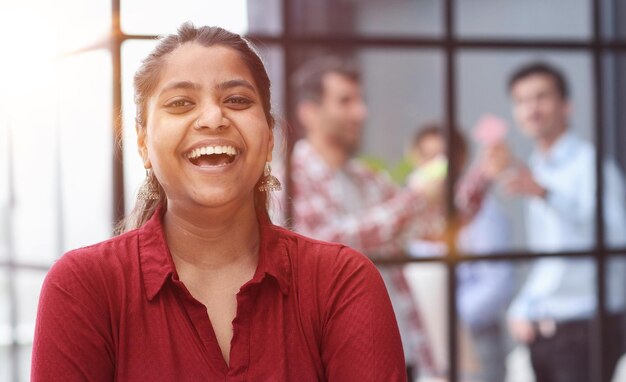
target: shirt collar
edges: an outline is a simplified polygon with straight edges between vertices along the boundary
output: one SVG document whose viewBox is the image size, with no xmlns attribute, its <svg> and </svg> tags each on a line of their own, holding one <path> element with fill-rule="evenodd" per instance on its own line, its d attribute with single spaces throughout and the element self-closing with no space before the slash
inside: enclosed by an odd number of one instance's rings
<svg viewBox="0 0 626 382">
<path fill-rule="evenodd" d="M 148 221 L 138 231 L 138 243 L 142 277 L 148 300 L 152 300 L 163 287 L 167 279 L 176 274 L 175 267 L 165 239 L 162 223 L 163 210 L 160 206 Z M 277 282 L 282 293 L 288 294 L 291 283 L 291 266 L 288 249 L 280 233 L 282 229 L 271 224 L 267 218 L 259 216 L 261 236 L 259 250 L 259 262 L 254 276 L 252 280 L 260 283 L 266 275 L 272 276 Z"/>
<path fill-rule="evenodd" d="M 284 229 L 274 225 L 266 218 L 260 218 L 261 237 L 259 257 L 259 261 L 255 275 L 253 278 L 262 277 L 267 274 L 273 277 L 278 283 L 282 293 L 287 295 L 291 284 L 291 263 L 288 248 L 281 234 Z"/>
<path fill-rule="evenodd" d="M 572 157 L 571 156 L 571 152 L 577 147 L 577 138 L 570 132 L 565 132 L 560 136 L 547 153 L 543 153 L 536 149 L 534 151 L 530 159 L 532 163 L 537 164 L 541 162 L 558 163 Z"/>
</svg>

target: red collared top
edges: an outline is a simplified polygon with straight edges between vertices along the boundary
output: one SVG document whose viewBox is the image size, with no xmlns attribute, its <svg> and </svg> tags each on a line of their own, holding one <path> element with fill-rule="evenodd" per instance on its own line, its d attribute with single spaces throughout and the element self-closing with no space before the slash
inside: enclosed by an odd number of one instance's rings
<svg viewBox="0 0 626 382">
<path fill-rule="evenodd" d="M 406 372 L 398 329 L 386 290 L 377 270 L 366 257 L 347 247 L 313 240 L 269 224 L 262 224 L 259 262 L 253 278 L 242 287 L 237 295 L 237 313 L 232 323 L 234 331 L 231 344 L 230 365 L 223 358 L 204 305 L 193 298 L 178 277 L 164 237 L 160 213 L 156 213 L 143 227 L 98 244 L 66 253 L 51 269 L 44 282 L 39 304 L 32 360 L 32 381 L 299 381 L 406 381 Z"/>
</svg>

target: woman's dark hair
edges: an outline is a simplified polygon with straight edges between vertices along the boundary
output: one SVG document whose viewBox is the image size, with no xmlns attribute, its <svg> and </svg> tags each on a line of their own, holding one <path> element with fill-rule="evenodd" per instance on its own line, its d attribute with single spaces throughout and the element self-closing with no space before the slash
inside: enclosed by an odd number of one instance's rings
<svg viewBox="0 0 626 382">
<path fill-rule="evenodd" d="M 275 121 L 271 111 L 270 80 L 262 60 L 258 52 L 248 40 L 237 34 L 218 27 L 205 26 L 196 28 L 192 23 L 186 22 L 179 27 L 178 32 L 161 38 L 157 46 L 142 62 L 134 77 L 134 86 L 135 92 L 134 99 L 136 106 L 136 128 L 137 132 L 145 131 L 147 124 L 147 104 L 158 84 L 168 55 L 186 43 L 196 43 L 205 47 L 222 46 L 235 50 L 250 71 L 260 95 L 263 109 L 269 126 L 273 129 Z M 159 196 L 158 200 L 137 200 L 136 204 L 131 213 L 118 224 L 116 232 L 121 233 L 140 227 L 151 217 L 159 205 L 166 206 L 166 195 L 155 176 L 147 178 L 158 191 Z M 258 190 L 255 186 L 255 204 L 258 210 L 267 216 L 268 200 L 266 193 Z"/>
</svg>

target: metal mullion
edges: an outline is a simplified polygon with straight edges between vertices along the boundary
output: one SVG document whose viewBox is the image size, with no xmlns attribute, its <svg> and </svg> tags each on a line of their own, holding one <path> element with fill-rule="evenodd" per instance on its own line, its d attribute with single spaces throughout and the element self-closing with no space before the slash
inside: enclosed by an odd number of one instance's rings
<svg viewBox="0 0 626 382">
<path fill-rule="evenodd" d="M 514 262 L 535 260 L 543 258 L 554 258 L 571 257 L 580 258 L 591 257 L 590 251 L 566 251 L 562 252 L 504 252 L 484 254 L 474 254 L 466 253 L 455 256 L 455 263 L 466 262 L 485 261 L 512 261 Z M 412 257 L 408 254 L 400 252 L 391 257 L 384 257 L 373 254 L 368 254 L 374 263 L 382 265 L 420 263 L 436 262 L 443 263 L 447 261 L 445 257 L 441 256 L 419 257 Z M 626 257 L 625 249 L 614 249 L 610 250 L 606 250 L 605 253 L 615 256 Z"/>
<path fill-rule="evenodd" d="M 286 39 L 301 46 L 329 46 L 340 47 L 351 46 L 368 47 L 373 46 L 399 48 L 411 48 L 422 47 L 440 48 L 450 43 L 455 49 L 492 49 L 551 50 L 564 51 L 592 49 L 596 45 L 600 45 L 603 49 L 626 50 L 626 41 L 611 41 L 575 40 L 567 39 L 559 40 L 537 39 L 475 38 L 454 38 L 448 41 L 444 38 L 436 37 L 422 37 L 390 36 L 382 37 L 339 35 L 297 35 L 286 37 L 276 35 L 260 34 L 250 34 L 257 40 L 269 43 L 284 43 Z M 153 38 L 157 36 L 140 36 L 140 38 Z"/>
<path fill-rule="evenodd" d="M 0 268 L 9 268 L 13 270 L 25 270 L 44 271 L 48 271 L 50 268 L 50 264 L 46 264 L 24 263 L 16 262 L 13 260 L 6 261 L 0 261 Z"/>
<path fill-rule="evenodd" d="M 112 10 L 111 38 L 110 49 L 112 64 L 112 90 L 113 150 L 112 163 L 113 187 L 113 220 L 115 224 L 123 218 L 125 213 L 124 182 L 123 133 L 122 118 L 121 114 L 122 108 L 121 69 L 121 50 L 122 38 L 121 23 L 120 0 L 111 0 Z"/>
<path fill-rule="evenodd" d="M 295 45 L 291 43 L 292 36 L 291 25 L 289 21 L 291 14 L 291 0 L 282 0 L 282 36 L 275 43 L 283 47 L 283 65 L 284 69 L 283 74 L 283 97 L 285 112 L 283 131 L 286 142 L 286 152 L 284 165 L 285 181 L 284 187 L 286 200 L 292 200 L 293 181 L 292 178 L 292 160 L 291 155 L 293 147 L 295 143 L 295 137 L 289 126 L 296 126 L 291 122 L 295 120 L 294 108 L 292 104 L 292 88 L 290 79 L 290 75 L 294 70 Z M 292 203 L 284 203 L 286 207 L 284 220 L 288 227 L 292 229 L 293 219 L 293 208 Z"/>
<path fill-rule="evenodd" d="M 544 50 L 571 51 L 590 50 L 598 47 L 615 51 L 626 51 L 626 41 L 579 40 L 567 39 L 560 40 L 556 39 L 539 39 L 525 38 L 519 39 L 509 38 L 453 38 L 448 40 L 444 37 L 424 37 L 390 36 L 380 37 L 349 35 L 327 35 L 319 34 L 315 35 L 293 34 L 284 31 L 282 35 L 278 35 L 258 33 L 251 33 L 246 35 L 258 42 L 284 45 L 346 47 L 344 46 L 399 48 L 441 48 L 449 43 L 454 49 L 499 49 L 522 50 Z M 118 38 L 121 43 L 127 40 L 153 40 L 159 38 L 159 35 L 125 34 L 118 30 Z"/>
<path fill-rule="evenodd" d="M 454 166 L 453 161 L 449 159 L 450 169 L 446 178 L 446 230 L 453 233 L 447 241 L 448 255 L 444 258 L 448 277 L 447 284 L 447 305 L 448 315 L 447 320 L 448 342 L 448 380 L 454 382 L 458 381 L 458 351 L 457 324 L 458 318 L 456 306 L 457 290 L 456 272 L 458 255 L 456 245 L 456 211 L 454 201 L 454 185 L 457 170 Z M 452 158 L 451 152 L 455 149 L 451 146 L 455 143 L 452 138 L 456 123 L 456 60 L 457 48 L 455 44 L 454 27 L 454 0 L 446 0 L 444 6 L 444 14 L 445 42 L 444 46 L 446 71 L 445 78 L 446 93 L 445 99 L 446 129 L 445 133 L 448 158 Z"/>
<path fill-rule="evenodd" d="M 591 344 L 591 370 L 595 380 L 600 381 L 608 381 L 609 376 L 604 373 L 604 345 L 607 333 L 605 323 L 606 319 L 605 298 L 605 248 L 604 203 L 603 193 L 604 187 L 603 155 L 604 149 L 603 131 L 604 125 L 603 107 L 602 48 L 601 43 L 601 0 L 593 0 L 592 20 L 593 28 L 593 52 L 594 100 L 595 123 L 594 134 L 596 147 L 595 158 L 595 172 L 596 194 L 595 198 L 596 208 L 595 220 L 596 246 L 595 256 L 596 264 L 596 275 L 597 309 L 594 328 L 597 335 L 592 337 Z"/>
<path fill-rule="evenodd" d="M 456 38 L 448 39 L 444 37 L 421 37 L 393 36 L 377 37 L 373 36 L 309 34 L 294 34 L 284 31 L 282 35 L 278 35 L 259 33 L 251 33 L 247 36 L 264 43 L 283 44 L 296 44 L 302 46 L 317 45 L 341 47 L 348 46 L 368 47 L 373 46 L 401 48 L 429 47 L 438 48 L 450 44 L 456 49 L 460 48 L 473 49 L 524 49 L 555 50 L 572 50 L 591 49 L 596 43 L 606 48 L 626 50 L 626 42 L 620 41 L 594 42 L 594 41 L 566 39 L 560 40 L 541 39 L 471 38 Z M 122 42 L 126 40 L 153 40 L 159 38 L 159 35 L 151 34 L 125 34 L 120 30 L 118 37 Z"/>
</svg>

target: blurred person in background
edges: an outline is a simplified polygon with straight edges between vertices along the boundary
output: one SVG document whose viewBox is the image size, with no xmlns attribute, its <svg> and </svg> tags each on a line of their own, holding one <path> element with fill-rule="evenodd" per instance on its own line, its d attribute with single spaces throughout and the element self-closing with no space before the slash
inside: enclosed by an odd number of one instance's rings
<svg viewBox="0 0 626 382">
<path fill-rule="evenodd" d="M 462 376 L 464 381 L 504 382 L 507 349 L 505 345 L 505 332 L 502 326 L 504 313 L 513 294 L 513 268 L 510 263 L 499 261 L 468 261 L 459 263 L 457 270 L 457 307 L 463 328 L 463 332 L 469 335 L 470 348 L 478 362 L 477 368 L 469 361 L 463 362 Z M 473 212 L 473 216 L 465 216 L 457 237 L 457 248 L 461 253 L 484 254 L 508 250 L 511 244 L 510 221 L 489 190 L 481 169 L 482 165 L 478 160 L 469 172 L 460 179 L 456 198 L 460 214 L 469 212 L 463 204 L 468 199 L 466 193 L 471 187 L 482 186 L 485 194 L 481 197 L 479 210 Z M 438 123 L 430 123 L 419 128 L 409 150 L 409 157 L 415 168 L 410 177 L 420 177 L 422 182 L 437 181 L 444 178 L 447 172 L 446 143 L 443 126 Z M 409 242 L 407 250 L 412 256 L 442 256 L 446 254 L 446 212 L 444 204 L 428 206 L 426 215 L 429 225 L 422 225 L 415 239 Z M 468 158 L 467 140 L 456 128 L 452 133 L 452 159 L 457 170 L 462 173 Z M 411 271 L 420 265 L 411 265 L 406 267 L 409 275 Z M 419 290 L 420 285 L 420 280 L 415 280 Z M 427 309 L 431 315 L 436 309 Z M 461 356 L 462 360 L 472 358 Z M 418 278 L 420 273 L 414 273 Z"/>
<path fill-rule="evenodd" d="M 587 250 L 593 247 L 595 235 L 596 190 L 595 147 L 570 130 L 571 105 L 566 80 L 560 70 L 546 63 L 534 62 L 521 67 L 511 75 L 508 85 L 515 120 L 525 135 L 533 142 L 534 150 L 526 165 L 516 159 L 505 144 L 489 149 L 485 154 L 490 173 L 497 177 L 508 194 L 525 199 L 525 218 L 528 248 L 532 251 L 546 252 Z M 593 380 L 590 369 L 593 320 L 596 313 L 596 271 L 593 259 L 576 257 L 537 259 L 532 265 L 526 280 L 508 310 L 508 325 L 514 339 L 529 346 L 532 364 L 537 382 L 587 382 Z M 624 245 L 626 224 L 625 195 L 622 175 L 613 160 L 603 160 L 604 171 L 604 211 L 607 245 Z M 607 330 L 611 333 L 610 346 L 606 347 L 603 367 L 606 375 L 610 377 L 620 352 L 617 344 L 621 343 L 624 302 L 624 261 L 614 260 L 607 269 L 608 291 L 607 296 L 609 317 Z"/>
<path fill-rule="evenodd" d="M 336 57 L 324 57 L 307 62 L 295 74 L 295 88 L 298 94 L 297 115 L 306 137 L 296 142 L 292 155 L 292 183 L 293 226 L 296 231 L 309 236 L 352 246 L 371 256 L 396 256 L 401 253 L 411 224 L 420 218 L 420 212 L 429 198 L 435 199 L 441 188 L 439 184 L 429 189 L 398 188 L 387 178 L 369 169 L 355 158 L 360 146 L 363 126 L 367 115 L 367 108 L 363 99 L 360 73 L 354 62 Z M 410 291 L 400 267 L 381 267 L 380 269 L 390 294 L 401 332 L 409 376 L 433 375 L 435 370 L 431 352 L 418 308 L 414 303 Z"/>
<path fill-rule="evenodd" d="M 348 247 L 309 239 L 271 224 L 267 211 L 268 193 L 280 187 L 269 166 L 272 159 L 274 117 L 271 112 L 270 83 L 265 67 L 254 48 L 240 36 L 217 27 L 196 28 L 188 23 L 181 26 L 178 33 L 164 37 L 135 74 L 136 125 L 139 149 L 147 174 L 134 210 L 121 225 L 121 236 L 65 254 L 48 273 L 41 293 L 32 357 L 32 381 L 213 381 L 217 380 L 278 381 L 314 380 L 325 381 L 406 381 L 406 373 L 400 337 L 391 304 L 380 275 L 369 259 Z"/>
</svg>

